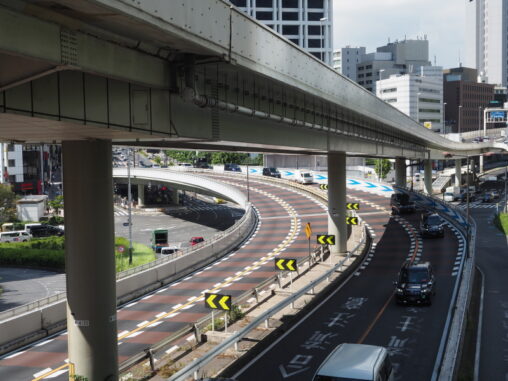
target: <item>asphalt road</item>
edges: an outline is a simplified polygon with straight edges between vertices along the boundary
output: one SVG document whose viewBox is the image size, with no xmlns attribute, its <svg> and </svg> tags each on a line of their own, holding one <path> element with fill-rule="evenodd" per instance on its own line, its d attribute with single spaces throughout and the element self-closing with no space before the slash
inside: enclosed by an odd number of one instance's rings
<svg viewBox="0 0 508 381">
<path fill-rule="evenodd" d="M 375 247 L 367 259 L 367 263 L 338 291 L 310 315 L 299 321 L 280 339 L 244 368 L 226 373 L 234 376 L 241 381 L 260 380 L 309 380 L 327 355 L 336 345 L 346 342 L 380 345 L 388 348 L 396 374 L 396 380 L 430 380 L 432 375 L 456 277 L 455 268 L 459 250 L 459 243 L 453 231 L 447 227 L 444 239 L 420 239 L 416 229 L 419 215 L 408 215 L 392 218 L 386 211 L 377 213 L 362 206 L 361 214 L 377 235 L 374 240 Z M 393 299 L 394 281 L 403 262 L 408 259 L 418 261 L 429 261 L 433 264 L 436 278 L 437 294 L 431 306 L 398 306 Z M 349 195 L 388 209 L 388 200 L 375 195 L 347 190 Z"/>
</svg>

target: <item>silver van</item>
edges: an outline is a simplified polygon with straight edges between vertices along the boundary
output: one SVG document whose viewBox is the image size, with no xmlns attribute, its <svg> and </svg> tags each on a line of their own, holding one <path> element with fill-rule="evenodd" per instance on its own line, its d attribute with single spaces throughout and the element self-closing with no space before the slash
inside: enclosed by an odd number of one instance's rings
<svg viewBox="0 0 508 381">
<path fill-rule="evenodd" d="M 383 347 L 360 344 L 351 344 L 345 343 L 339 345 L 331 352 L 318 369 L 312 380 L 315 381 L 336 381 L 345 380 L 349 381 L 358 380 L 385 381 L 394 381 L 395 377 L 393 369 L 389 358 L 387 349 Z"/>
<path fill-rule="evenodd" d="M 0 235 L 0 242 L 26 242 L 32 239 L 32 236 L 26 231 L 13 231 L 9 232 L 1 232 Z"/>
</svg>

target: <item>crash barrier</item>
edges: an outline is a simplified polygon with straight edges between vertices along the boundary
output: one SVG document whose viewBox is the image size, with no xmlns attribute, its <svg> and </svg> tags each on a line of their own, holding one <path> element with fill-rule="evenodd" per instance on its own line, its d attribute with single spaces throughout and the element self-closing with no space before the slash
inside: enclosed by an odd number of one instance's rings
<svg viewBox="0 0 508 381">
<path fill-rule="evenodd" d="M 459 208 L 454 207 L 439 199 L 419 192 L 413 192 L 404 188 L 394 187 L 395 191 L 411 195 L 417 206 L 437 212 L 460 231 L 465 244 L 462 248 L 462 258 L 455 283 L 451 301 L 447 315 L 444 331 L 441 340 L 431 381 L 450 381 L 456 379 L 466 325 L 466 317 L 471 295 L 474 272 L 476 225 L 471 217 L 468 222 L 466 213 Z"/>
</svg>

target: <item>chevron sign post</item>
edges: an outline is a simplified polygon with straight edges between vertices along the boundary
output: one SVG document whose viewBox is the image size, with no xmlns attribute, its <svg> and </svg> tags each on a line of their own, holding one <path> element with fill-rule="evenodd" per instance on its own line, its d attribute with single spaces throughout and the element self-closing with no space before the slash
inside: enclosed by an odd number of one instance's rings
<svg viewBox="0 0 508 381">
<path fill-rule="evenodd" d="M 297 260 L 294 258 L 287 258 L 283 259 L 275 259 L 275 266 L 276 270 L 287 271 L 293 271 L 291 272 L 297 271 Z"/>
<path fill-rule="evenodd" d="M 321 190 L 327 190 L 328 188 L 328 184 L 320 184 L 319 187 Z"/>
<path fill-rule="evenodd" d="M 328 244 L 329 245 L 335 245 L 335 235 L 317 235 L 317 243 L 324 245 Z"/>
<path fill-rule="evenodd" d="M 205 307 L 212 309 L 218 309 L 226 311 L 231 311 L 232 299 L 231 295 L 226 295 L 209 293 L 205 293 Z"/>
<path fill-rule="evenodd" d="M 360 204 L 358 203 L 347 203 L 346 206 L 347 209 L 350 210 L 359 210 L 360 208 Z"/>
<path fill-rule="evenodd" d="M 358 217 L 346 217 L 346 223 L 349 225 L 358 225 Z"/>
</svg>

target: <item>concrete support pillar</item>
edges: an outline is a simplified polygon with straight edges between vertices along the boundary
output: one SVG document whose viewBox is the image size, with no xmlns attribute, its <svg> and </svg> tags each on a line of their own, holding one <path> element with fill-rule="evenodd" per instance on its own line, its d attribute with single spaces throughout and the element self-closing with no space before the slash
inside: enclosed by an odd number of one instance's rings
<svg viewBox="0 0 508 381">
<path fill-rule="evenodd" d="M 145 185 L 143 184 L 138 184 L 138 207 L 142 208 L 143 207 L 145 206 Z"/>
<path fill-rule="evenodd" d="M 347 250 L 347 236 L 346 213 L 346 153 L 328 153 L 328 234 L 336 235 L 336 245 L 330 246 L 331 254 L 345 253 Z"/>
<path fill-rule="evenodd" d="M 395 162 L 395 185 L 399 187 L 405 187 L 407 186 L 406 181 L 406 162 L 405 158 L 396 157 Z"/>
<path fill-rule="evenodd" d="M 112 161 L 111 141 L 63 141 L 63 177 L 64 187 L 66 280 L 67 292 L 67 320 L 69 361 L 75 365 L 76 375 L 91 381 L 118 380 L 115 262 L 114 251 L 114 235 Z"/>
<path fill-rule="evenodd" d="M 455 186 L 459 186 L 460 188 L 461 184 L 462 178 L 461 179 L 462 171 L 462 164 L 461 159 L 455 159 Z"/>
<path fill-rule="evenodd" d="M 428 159 L 424 161 L 424 192 L 429 195 L 432 195 L 432 160 Z"/>
<path fill-rule="evenodd" d="M 173 189 L 171 194 L 173 202 L 175 205 L 179 205 L 179 194 L 178 189 Z"/>
</svg>

